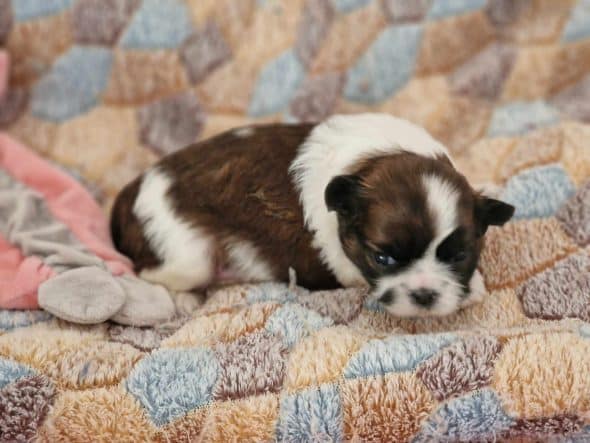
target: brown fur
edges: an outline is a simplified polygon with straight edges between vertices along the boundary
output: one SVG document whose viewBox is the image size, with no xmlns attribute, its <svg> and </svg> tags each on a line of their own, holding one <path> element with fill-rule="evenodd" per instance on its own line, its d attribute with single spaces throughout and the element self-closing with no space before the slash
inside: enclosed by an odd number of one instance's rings
<svg viewBox="0 0 590 443">
<path fill-rule="evenodd" d="M 263 259 L 271 266 L 276 279 L 287 281 L 289 266 L 296 271 L 299 283 L 308 288 L 336 288 L 338 284 L 331 272 L 320 262 L 317 251 L 311 245 L 313 234 L 304 228 L 302 209 L 288 170 L 298 148 L 312 129 L 312 125 L 279 125 L 253 126 L 253 134 L 239 137 L 240 131 L 230 131 L 188 147 L 163 159 L 157 166 L 174 180 L 169 193 L 177 215 L 215 237 L 218 248 L 218 265 L 223 266 L 225 242 L 229 240 L 247 240 L 254 244 Z M 118 198 L 113 215 L 113 232 L 120 250 L 130 256 L 140 269 L 153 266 L 152 253 L 146 245 L 145 239 L 140 240 L 141 227 L 130 212 L 140 183 L 136 180 L 127 187 Z"/>
<path fill-rule="evenodd" d="M 141 177 L 138 177 L 124 188 L 118 195 L 113 207 L 111 215 L 111 234 L 115 245 L 118 250 L 130 257 L 133 261 L 135 271 L 138 272 L 145 268 L 151 268 L 159 265 L 160 261 L 150 247 L 143 234 L 142 224 L 137 218 L 132 211 L 139 189 L 141 182 Z"/>
</svg>

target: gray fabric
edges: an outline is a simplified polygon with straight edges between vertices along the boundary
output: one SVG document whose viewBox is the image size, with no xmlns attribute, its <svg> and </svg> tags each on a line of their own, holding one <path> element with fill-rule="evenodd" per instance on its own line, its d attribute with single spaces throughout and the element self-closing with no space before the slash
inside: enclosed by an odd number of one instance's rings
<svg viewBox="0 0 590 443">
<path fill-rule="evenodd" d="M 81 266 L 94 266 L 102 268 L 106 270 L 107 269 L 105 263 L 99 258 L 95 256 L 87 254 L 83 251 L 76 250 L 75 248 L 61 247 L 57 246 L 56 249 L 60 252 L 50 256 L 45 259 L 45 263 L 58 272 L 63 272 L 73 268 L 74 263 L 76 267 Z"/>
<path fill-rule="evenodd" d="M 124 275 L 117 278 L 117 282 L 121 285 L 126 295 L 125 302 L 122 307 L 112 318 L 113 321 L 123 324 L 138 326 L 149 326 L 170 320 L 175 316 L 176 312 L 175 306 L 168 292 L 164 287 L 151 284 L 145 281 L 129 275 Z"/>
<path fill-rule="evenodd" d="M 108 271 L 94 266 L 80 267 L 63 273 L 41 284 L 38 291 L 39 304 L 46 310 L 59 317 L 73 322 L 90 324 L 103 322 L 109 319 L 121 309 L 126 299 L 126 295 L 123 289 Z"/>
<path fill-rule="evenodd" d="M 103 262 L 87 250 L 74 236 L 66 225 L 54 218 L 41 195 L 26 187 L 4 171 L 0 170 L 0 232 L 10 243 L 19 247 L 25 255 L 36 255 L 49 265 L 54 263 L 56 272 L 60 272 L 80 266 L 94 265 L 101 266 Z"/>
</svg>

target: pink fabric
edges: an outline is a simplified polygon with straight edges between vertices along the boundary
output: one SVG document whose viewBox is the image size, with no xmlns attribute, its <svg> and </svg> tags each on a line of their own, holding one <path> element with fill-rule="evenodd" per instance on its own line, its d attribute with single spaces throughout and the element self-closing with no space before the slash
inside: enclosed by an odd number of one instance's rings
<svg viewBox="0 0 590 443">
<path fill-rule="evenodd" d="M 132 272 L 132 266 L 129 260 L 114 249 L 109 232 L 108 221 L 101 209 L 88 192 L 77 182 L 69 176 L 53 167 L 30 150 L 1 132 L 0 135 L 0 167 L 4 169 L 17 180 L 40 193 L 45 197 L 48 206 L 55 218 L 67 225 L 80 242 L 98 257 L 105 261 L 111 272 L 116 275 Z"/>
<path fill-rule="evenodd" d="M 11 245 L 0 235 L 0 307 L 6 309 L 37 309 L 39 306 L 37 300 L 37 289 L 39 285 L 56 274 L 37 257 L 32 256 L 28 257 L 24 257 L 19 249 Z"/>
<path fill-rule="evenodd" d="M 40 284 L 54 275 L 53 271 L 42 262 L 40 258 L 34 256 L 28 257 L 23 256 L 20 250 L 9 243 L 0 234 L 0 307 L 7 309 L 33 309 L 38 308 L 37 295 L 37 289 Z M 6 51 L 0 51 L 0 99 L 7 90 L 9 60 Z"/>
<path fill-rule="evenodd" d="M 8 54 L 4 51 L 0 51 L 0 99 L 6 91 L 8 82 L 9 63 Z"/>
</svg>

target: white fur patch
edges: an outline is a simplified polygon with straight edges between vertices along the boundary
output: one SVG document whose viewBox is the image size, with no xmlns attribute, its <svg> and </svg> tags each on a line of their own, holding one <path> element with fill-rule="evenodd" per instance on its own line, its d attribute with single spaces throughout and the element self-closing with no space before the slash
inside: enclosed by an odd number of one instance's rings
<svg viewBox="0 0 590 443">
<path fill-rule="evenodd" d="M 314 234 L 314 246 L 319 250 L 321 259 L 335 275 L 338 281 L 345 286 L 354 286 L 366 283 L 358 269 L 344 253 L 338 236 L 337 217 L 334 212 L 328 212 L 324 198 L 324 192 L 331 179 L 338 175 L 345 174 L 359 159 L 405 151 L 433 158 L 441 154 L 449 156 L 447 149 L 428 134 L 424 129 L 405 120 L 396 118 L 386 114 L 369 114 L 337 115 L 316 126 L 299 151 L 290 169 L 300 196 L 306 225 Z"/>
<path fill-rule="evenodd" d="M 435 219 L 436 225 L 435 242 L 441 241 L 457 227 L 457 206 L 459 198 L 459 192 L 452 184 L 442 178 L 435 175 L 423 176 L 423 182 L 426 189 L 428 207 Z"/>
<path fill-rule="evenodd" d="M 241 280 L 251 282 L 269 281 L 275 278 L 270 266 L 260 256 L 255 246 L 250 242 L 242 240 L 229 243 L 226 247 L 230 271 L 233 274 Z"/>
<path fill-rule="evenodd" d="M 246 127 L 242 127 L 234 130 L 233 132 L 236 137 L 243 138 L 249 137 L 253 135 L 255 131 L 254 127 L 247 126 Z"/>
<path fill-rule="evenodd" d="M 132 211 L 144 225 L 144 233 L 151 248 L 162 262 L 160 266 L 142 271 L 140 276 L 151 282 L 162 284 L 173 290 L 184 291 L 198 287 L 205 286 L 212 278 L 214 273 L 213 250 L 213 239 L 200 230 L 180 218 L 175 212 L 167 195 L 172 180 L 165 174 L 157 169 L 153 169 L 145 174 Z"/>
</svg>

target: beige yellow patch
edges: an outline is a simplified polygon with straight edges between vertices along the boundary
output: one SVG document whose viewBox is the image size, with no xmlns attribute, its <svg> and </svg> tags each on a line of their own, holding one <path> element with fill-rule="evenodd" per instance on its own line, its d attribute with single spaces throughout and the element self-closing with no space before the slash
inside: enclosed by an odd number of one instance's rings
<svg viewBox="0 0 590 443">
<path fill-rule="evenodd" d="M 577 123 L 567 123 L 563 125 L 564 139 L 562 157 L 561 161 L 568 174 L 577 185 L 581 185 L 590 180 L 590 150 L 586 141 L 590 136 L 590 126 Z"/>
<path fill-rule="evenodd" d="M 480 264 L 486 285 L 489 290 L 504 288 L 509 285 L 514 285 L 554 264 L 558 260 L 566 256 L 578 248 L 563 230 L 557 220 L 553 218 L 543 219 L 520 220 L 511 222 L 502 228 L 491 228 L 486 235 L 486 244 L 481 256 Z"/>
<path fill-rule="evenodd" d="M 553 75 L 553 67 L 560 48 L 556 46 L 543 45 L 537 46 L 521 47 L 518 52 L 517 58 L 511 71 L 504 85 L 502 97 L 502 101 L 506 102 L 519 100 L 526 101 L 533 100 L 539 97 L 545 96 L 550 87 Z"/>
<path fill-rule="evenodd" d="M 404 118 L 429 130 L 436 125 L 436 121 L 441 117 L 441 113 L 449 99 L 449 87 L 445 76 L 441 75 L 433 75 L 433 76 L 414 78 L 409 81 L 401 90 L 390 99 L 385 102 L 379 107 L 379 111 L 389 113 L 396 116 Z"/>
<path fill-rule="evenodd" d="M 68 121 L 59 126 L 54 144 L 50 154 L 54 159 L 63 164 L 76 168 L 88 179 L 92 181 L 98 181 L 111 170 L 113 166 L 119 163 L 125 152 L 138 146 L 137 134 L 138 130 L 134 111 L 130 108 L 120 108 L 100 106 L 83 115 Z M 105 131 L 103 127 L 108 127 L 110 131 Z"/>
<path fill-rule="evenodd" d="M 193 21 L 197 27 L 203 26 L 214 14 L 219 4 L 223 3 L 218 0 L 186 0 L 187 7 L 188 7 Z"/>
<path fill-rule="evenodd" d="M 504 137 L 496 137 L 498 138 L 483 139 L 471 145 L 465 150 L 455 159 L 457 167 L 468 179 L 473 186 L 480 184 L 497 182 L 497 169 L 501 166 L 503 158 L 509 155 L 515 144 L 515 139 Z"/>
<path fill-rule="evenodd" d="M 237 2 L 233 0 L 213 0 L 216 4 L 213 16 L 214 20 L 219 24 L 223 34 L 230 45 L 234 48 L 239 48 L 244 42 L 244 35 L 252 25 L 256 6 L 256 0 L 242 0 Z M 192 3 L 198 3 L 198 6 L 193 6 L 193 10 L 198 9 L 202 9 L 202 0 L 192 0 Z"/>
<path fill-rule="evenodd" d="M 40 334 L 34 334 L 28 328 L 22 334 L 6 334 L 0 337 L 0 355 L 7 356 L 21 363 L 27 364 L 47 376 L 61 388 L 72 389 L 84 389 L 114 385 L 123 379 L 130 371 L 136 362 L 142 358 L 143 354 L 129 345 L 98 340 L 93 336 L 80 333 L 76 331 L 63 331 L 47 330 Z"/>
<path fill-rule="evenodd" d="M 146 170 L 149 167 L 158 161 L 158 156 L 151 150 L 138 145 L 129 145 L 127 150 L 124 151 L 119 161 L 110 167 L 107 173 L 100 178 L 99 182 L 106 195 L 113 196 L 117 195 L 123 187 Z"/>
<path fill-rule="evenodd" d="M 129 395 L 121 388 L 114 388 L 106 389 L 102 388 L 80 392 L 65 392 L 57 398 L 44 424 L 39 431 L 38 441 L 45 442 L 76 442 L 85 443 L 89 441 L 106 442 L 144 442 L 151 441 L 155 430 L 148 420 L 142 407 Z"/>
<path fill-rule="evenodd" d="M 422 40 L 422 44 L 416 67 L 416 74 L 421 75 L 446 72 L 469 58 L 482 48 L 493 38 L 494 30 L 482 11 L 478 11 L 431 22 L 427 24 Z"/>
<path fill-rule="evenodd" d="M 29 114 L 25 114 L 12 125 L 8 129 L 8 133 L 40 154 L 48 154 L 54 145 L 58 129 L 58 125 L 38 119 Z"/>
<path fill-rule="evenodd" d="M 170 95 L 186 89 L 189 83 L 185 70 L 181 63 L 179 56 L 176 52 L 166 51 L 115 50 L 114 59 L 110 81 L 105 91 L 103 99 L 107 104 L 126 105 L 134 105 L 146 103 L 166 95 Z"/>
<path fill-rule="evenodd" d="M 268 394 L 266 395 L 250 397 L 242 400 L 222 402 L 214 406 L 204 424 L 201 436 L 201 441 L 217 442 L 221 443 L 230 441 L 251 442 L 273 441 L 275 437 L 275 428 L 279 413 L 279 395 Z"/>
<path fill-rule="evenodd" d="M 188 322 L 174 334 L 162 342 L 162 348 L 168 348 L 203 346 L 209 346 L 221 342 L 229 342 L 241 336 L 262 328 L 270 315 L 280 306 L 275 303 L 261 303 L 248 307 L 237 307 L 226 312 L 222 312 L 205 316 L 200 316 Z"/>
<path fill-rule="evenodd" d="M 211 414 L 211 407 L 204 407 L 192 411 L 188 413 L 181 418 L 159 429 L 154 436 L 154 441 L 158 443 L 192 443 L 199 440 L 201 435 L 206 418 Z"/>
<path fill-rule="evenodd" d="M 341 377 L 344 368 L 354 353 L 359 350 L 365 340 L 358 334 L 343 326 L 337 326 L 323 329 L 311 336 L 299 342 L 291 352 L 287 366 L 287 372 L 284 383 L 285 388 L 290 392 L 302 389 L 312 385 L 317 385 L 328 382 L 334 381 Z"/>
<path fill-rule="evenodd" d="M 370 45 L 378 34 L 384 27 L 386 23 L 378 2 L 372 2 L 369 6 L 359 9 L 348 14 L 339 16 L 333 23 L 310 69 L 315 74 L 342 71 L 348 69 L 362 54 Z M 349 32 L 352 28 L 356 32 Z"/>
<path fill-rule="evenodd" d="M 578 42 L 575 42 L 561 46 L 558 50 L 552 65 L 553 67 L 548 93 L 554 94 L 580 80 L 590 71 L 590 40 L 586 39 Z"/>
<path fill-rule="evenodd" d="M 196 87 L 197 94 L 201 102 L 210 110 L 216 113 L 232 113 L 241 114 L 245 113 L 248 108 L 250 97 L 252 93 L 262 61 L 256 60 L 252 54 L 242 53 L 227 63 L 221 66 L 213 72 Z M 241 82 L 234 82 L 235 78 L 240 78 Z"/>
<path fill-rule="evenodd" d="M 252 92 L 259 73 L 264 64 L 290 47 L 294 44 L 297 26 L 301 11 L 302 0 L 295 0 L 287 2 L 273 2 L 255 11 L 251 23 L 241 34 L 233 37 L 221 23 L 222 30 L 230 42 L 230 46 L 236 48 L 234 58 L 209 75 L 196 89 L 199 97 L 209 110 L 224 113 L 243 113 L 247 110 Z M 247 41 L 249 44 L 238 47 L 238 42 L 232 43 L 234 37 L 241 42 Z M 241 81 L 234 81 L 237 77 Z"/>
<path fill-rule="evenodd" d="M 239 35 L 228 32 L 226 25 L 222 23 L 222 30 L 226 28 L 226 34 L 232 46 L 237 47 L 241 43 L 239 52 L 248 52 L 255 55 L 263 63 L 275 57 L 295 44 L 295 36 L 301 15 L 304 0 L 291 0 L 279 2 L 269 2 L 265 5 L 254 10 L 252 21 L 243 34 Z"/>
<path fill-rule="evenodd" d="M 449 96 L 449 98 L 443 102 L 437 117 L 429 129 L 434 137 L 444 143 L 454 155 L 458 154 L 479 138 L 484 135 L 488 125 L 492 111 L 491 105 L 484 100 L 461 96 Z"/>
<path fill-rule="evenodd" d="M 423 384 L 411 374 L 388 374 L 382 377 L 350 380 L 341 385 L 341 396 L 343 404 L 344 428 L 344 436 L 346 441 L 390 441 L 393 435 L 400 442 L 409 441 L 418 432 L 421 422 L 432 412 L 435 403 L 431 395 Z"/>
<path fill-rule="evenodd" d="M 590 378 L 587 371 L 590 366 L 590 342 L 576 334 L 564 333 L 556 334 L 532 334 L 510 340 L 505 345 L 497 360 L 492 385 L 502 398 L 508 413 L 524 418 L 545 417 L 560 414 L 582 414 L 590 412 Z"/>
<path fill-rule="evenodd" d="M 515 327 L 521 325 L 527 324 L 529 320 L 522 311 L 522 307 L 513 288 L 507 288 L 490 292 L 484 299 L 482 303 L 474 305 L 464 309 L 463 313 L 465 320 L 465 325 L 470 328 L 492 331 Z"/>
<path fill-rule="evenodd" d="M 342 97 L 335 103 L 334 113 L 339 114 L 351 114 L 369 112 L 373 112 L 374 108 L 367 104 L 358 103 L 349 101 Z"/>
<path fill-rule="evenodd" d="M 517 141 L 514 148 L 504 160 L 502 165 L 499 170 L 499 177 L 501 181 L 506 181 L 512 176 L 525 169 L 531 167 L 551 163 L 559 160 L 562 150 L 563 132 L 559 127 L 543 129 L 533 132 Z"/>
</svg>

